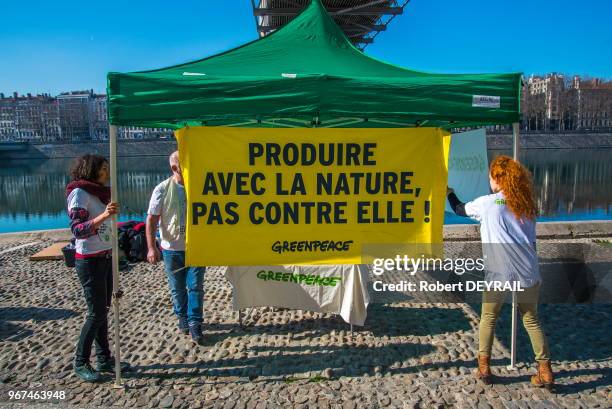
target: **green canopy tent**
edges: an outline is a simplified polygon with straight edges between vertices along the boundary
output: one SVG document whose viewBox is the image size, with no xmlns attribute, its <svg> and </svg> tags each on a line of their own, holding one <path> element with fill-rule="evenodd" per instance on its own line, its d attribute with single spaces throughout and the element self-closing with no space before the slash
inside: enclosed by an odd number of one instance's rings
<svg viewBox="0 0 612 409">
<path fill-rule="evenodd" d="M 116 148 L 117 126 L 162 127 L 176 129 L 189 125 L 219 126 L 360 127 L 404 127 L 421 126 L 449 128 L 513 123 L 518 134 L 521 74 L 430 74 L 406 69 L 365 55 L 355 47 L 327 13 L 320 0 L 313 0 L 302 12 L 283 27 L 264 37 L 228 51 L 199 60 L 160 69 L 127 73 L 109 72 L 107 89 L 113 202 L 117 200 L 116 184 Z M 119 287 L 117 257 L 113 257 L 113 269 L 117 292 Z M 118 304 L 115 303 L 115 336 L 118 341 Z M 117 242 L 113 246 L 113 256 L 117 254 Z M 118 342 L 115 355 L 119 359 Z M 117 384 L 121 375 L 117 372 Z"/>
<path fill-rule="evenodd" d="M 178 128 L 187 124 L 226 125 L 239 122 L 276 120 L 286 118 L 293 122 L 300 120 L 308 124 L 316 117 L 323 124 L 343 118 L 354 118 L 358 120 L 384 120 L 404 126 L 424 125 L 449 128 L 518 122 L 521 74 L 432 74 L 413 71 L 372 58 L 355 48 L 329 15 L 319 0 L 314 0 L 297 17 L 270 35 L 222 53 L 196 61 L 155 70 L 126 73 L 108 73 L 108 110 L 110 123 L 115 125 Z"/>
</svg>

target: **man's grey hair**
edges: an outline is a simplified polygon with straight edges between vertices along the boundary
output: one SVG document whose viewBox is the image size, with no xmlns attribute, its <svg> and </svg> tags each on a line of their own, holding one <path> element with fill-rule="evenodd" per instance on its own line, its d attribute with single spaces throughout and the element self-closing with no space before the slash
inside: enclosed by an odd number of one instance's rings
<svg viewBox="0 0 612 409">
<path fill-rule="evenodd" d="M 174 151 L 169 157 L 169 161 L 170 167 L 175 166 L 180 167 L 179 158 L 179 153 L 178 151 Z"/>
</svg>

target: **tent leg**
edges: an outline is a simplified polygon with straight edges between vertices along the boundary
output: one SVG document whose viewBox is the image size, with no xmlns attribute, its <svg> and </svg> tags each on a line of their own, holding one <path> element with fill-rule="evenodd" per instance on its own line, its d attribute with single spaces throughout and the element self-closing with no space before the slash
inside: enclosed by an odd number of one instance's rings
<svg viewBox="0 0 612 409">
<path fill-rule="evenodd" d="M 520 132 L 519 123 L 513 123 L 513 158 L 515 161 L 519 161 L 520 141 Z"/>
<path fill-rule="evenodd" d="M 114 388 L 123 388 L 121 373 L 120 362 L 121 358 L 120 351 L 120 303 L 121 293 L 120 288 L 118 238 L 117 221 L 117 215 L 112 215 L 112 233 L 111 237 L 112 249 L 113 297 L 114 327 L 114 344 L 115 366 L 115 379 Z M 117 179 L 117 126 L 111 124 L 109 127 L 110 153 L 110 166 L 111 202 L 118 202 Z"/>
<path fill-rule="evenodd" d="M 511 345 L 510 364 L 507 369 L 516 369 L 517 335 L 518 313 L 518 309 L 516 296 L 516 292 L 512 291 L 512 303 L 511 326 Z M 519 123 L 513 123 L 513 158 L 515 161 L 519 161 L 520 139 L 520 132 Z"/>
<path fill-rule="evenodd" d="M 511 328 L 511 343 L 510 360 L 510 364 L 507 368 L 511 370 L 516 369 L 516 355 L 517 347 L 516 349 L 517 335 L 518 311 L 516 297 L 516 292 L 512 291 L 512 305 Z"/>
</svg>

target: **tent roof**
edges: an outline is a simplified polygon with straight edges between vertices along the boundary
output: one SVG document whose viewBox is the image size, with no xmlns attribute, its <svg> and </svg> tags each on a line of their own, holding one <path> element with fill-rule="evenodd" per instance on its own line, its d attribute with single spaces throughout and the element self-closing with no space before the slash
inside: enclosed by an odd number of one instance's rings
<svg viewBox="0 0 612 409">
<path fill-rule="evenodd" d="M 410 70 L 367 56 L 354 47 L 326 11 L 320 0 L 312 0 L 311 4 L 290 22 L 270 35 L 222 53 L 196 61 L 155 70 L 126 73 L 108 73 L 108 110 L 110 123 L 117 125 L 179 128 L 187 124 L 228 125 L 270 125 L 309 126 L 315 117 L 322 125 L 381 126 L 439 126 L 448 128 L 519 122 L 520 74 L 430 74 Z"/>
</svg>

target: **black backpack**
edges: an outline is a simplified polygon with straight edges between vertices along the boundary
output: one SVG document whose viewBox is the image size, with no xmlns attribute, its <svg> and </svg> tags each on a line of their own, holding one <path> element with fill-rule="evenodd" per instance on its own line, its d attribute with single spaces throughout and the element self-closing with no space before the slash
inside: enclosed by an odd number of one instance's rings
<svg viewBox="0 0 612 409">
<path fill-rule="evenodd" d="M 144 222 L 128 221 L 129 222 L 118 223 L 119 241 L 119 248 L 122 249 L 125 255 L 130 262 L 137 262 L 146 260 L 148 248 L 146 238 L 146 226 Z"/>
</svg>

